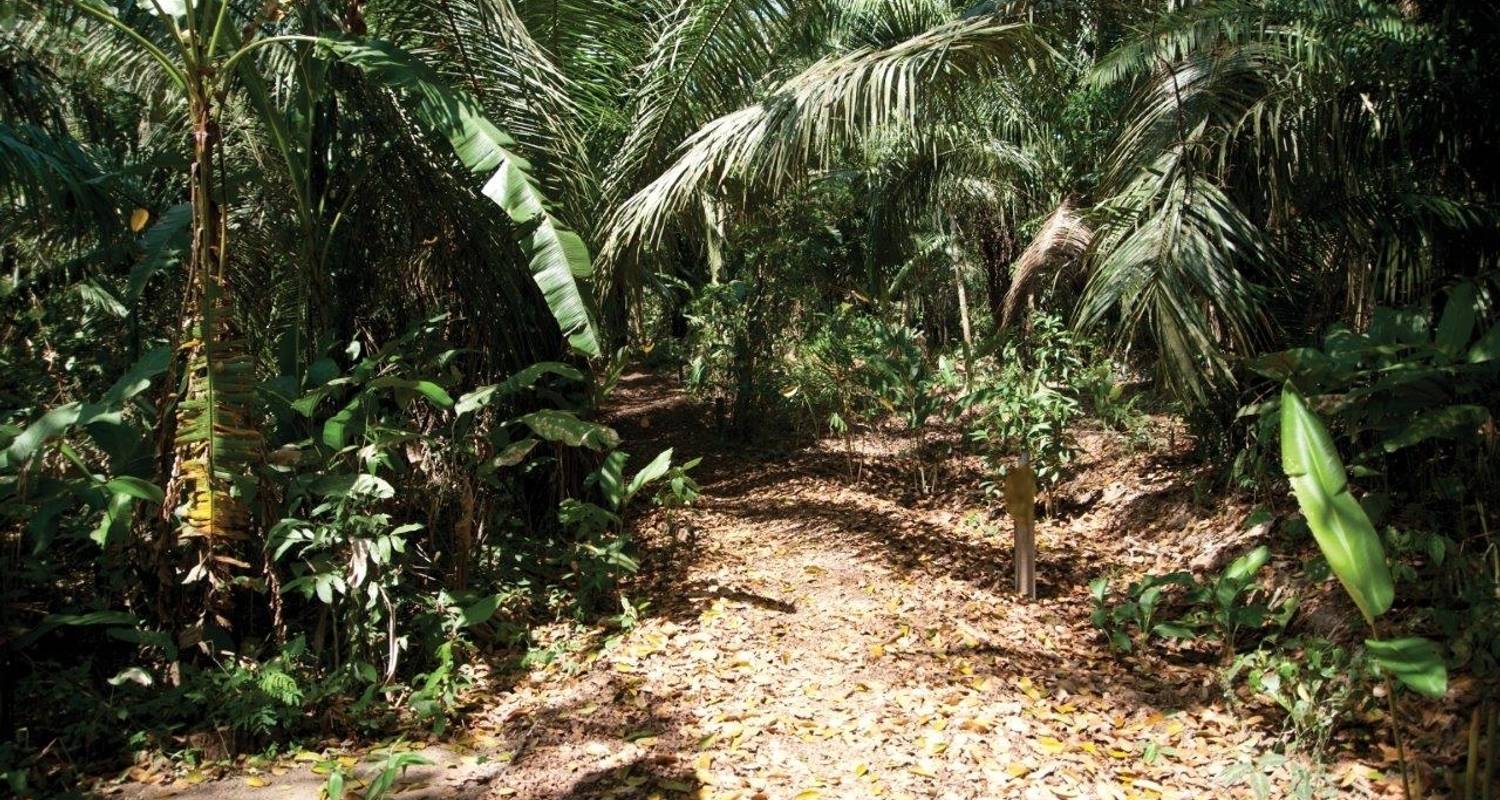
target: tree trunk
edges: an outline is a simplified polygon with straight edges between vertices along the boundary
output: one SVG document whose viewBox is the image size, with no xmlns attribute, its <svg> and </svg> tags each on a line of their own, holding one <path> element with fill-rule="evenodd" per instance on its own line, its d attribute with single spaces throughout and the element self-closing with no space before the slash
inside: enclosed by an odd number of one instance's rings
<svg viewBox="0 0 1500 800">
<path fill-rule="evenodd" d="M 998 326 L 1003 317 L 1005 299 L 1011 285 L 1010 265 L 1014 258 L 1014 245 L 1010 232 L 992 229 L 983 232 L 980 241 L 980 246 L 985 274 L 986 292 L 986 303 L 991 314 L 992 324 Z"/>
</svg>

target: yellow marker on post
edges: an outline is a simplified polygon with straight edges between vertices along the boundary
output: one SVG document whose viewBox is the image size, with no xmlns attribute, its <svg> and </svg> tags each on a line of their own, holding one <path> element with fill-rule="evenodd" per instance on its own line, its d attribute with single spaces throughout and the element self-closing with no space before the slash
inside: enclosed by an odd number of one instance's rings
<svg viewBox="0 0 1500 800">
<path fill-rule="evenodd" d="M 1032 599 L 1036 599 L 1036 578 L 1035 505 L 1036 485 L 1034 472 L 1030 466 L 1028 456 L 1023 453 L 1017 466 L 1008 471 L 1005 478 L 1004 493 L 1007 509 L 1015 523 L 1015 547 L 1014 551 L 1016 591 Z"/>
</svg>

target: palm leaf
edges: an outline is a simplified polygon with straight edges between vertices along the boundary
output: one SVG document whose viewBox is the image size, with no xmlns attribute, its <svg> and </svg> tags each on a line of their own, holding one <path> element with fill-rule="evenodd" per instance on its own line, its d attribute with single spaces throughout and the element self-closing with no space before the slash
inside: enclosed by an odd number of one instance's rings
<svg viewBox="0 0 1500 800">
<path fill-rule="evenodd" d="M 673 165 L 614 211 L 609 226 L 604 252 L 608 259 L 635 248 L 656 246 L 670 220 L 693 207 L 699 197 L 734 183 L 747 192 L 751 187 L 775 189 L 832 160 L 836 154 L 873 132 L 891 126 L 915 128 L 922 112 L 943 99 L 947 87 L 975 82 L 1017 62 L 1017 57 L 1035 51 L 1040 43 L 1027 26 L 987 17 L 948 23 L 886 49 L 865 48 L 822 60 L 778 87 L 767 100 L 714 119 L 684 142 Z"/>
</svg>

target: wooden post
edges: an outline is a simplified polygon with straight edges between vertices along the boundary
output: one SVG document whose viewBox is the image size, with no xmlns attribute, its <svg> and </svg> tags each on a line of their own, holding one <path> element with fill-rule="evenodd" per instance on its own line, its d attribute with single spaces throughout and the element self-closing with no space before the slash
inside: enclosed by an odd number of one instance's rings
<svg viewBox="0 0 1500 800">
<path fill-rule="evenodd" d="M 1015 544 L 1014 553 L 1016 588 L 1017 593 L 1036 600 L 1036 581 L 1035 500 L 1036 488 L 1034 472 L 1029 465 L 1029 458 L 1023 453 L 1017 466 L 1007 472 L 1004 491 L 1007 507 L 1015 525 Z"/>
</svg>

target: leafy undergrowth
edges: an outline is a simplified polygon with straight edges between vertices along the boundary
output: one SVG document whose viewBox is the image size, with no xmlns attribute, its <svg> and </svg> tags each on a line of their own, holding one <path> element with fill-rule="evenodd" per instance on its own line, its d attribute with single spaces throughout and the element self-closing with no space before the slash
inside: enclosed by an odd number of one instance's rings
<svg viewBox="0 0 1500 800">
<path fill-rule="evenodd" d="M 343 767 L 369 782 L 395 750 L 418 750 L 433 765 L 412 767 L 397 783 L 400 797 L 444 798 L 860 798 L 1400 796 L 1400 778 L 1379 711 L 1358 711 L 1331 736 L 1319 765 L 1288 746 L 1285 715 L 1248 689 L 1226 695 L 1219 651 L 1206 643 L 1156 644 L 1116 654 L 1090 620 L 1089 581 L 1103 574 L 1123 581 L 1180 570 L 1211 572 L 1265 536 L 1264 528 L 1246 527 L 1249 504 L 1205 502 L 1181 437 L 1160 423 L 1151 444 L 1132 447 L 1114 433 L 1083 434 L 1076 475 L 1052 491 L 1040 529 L 1040 600 L 1027 603 L 1010 594 L 1009 524 L 976 489 L 980 464 L 950 456 L 952 433 L 879 431 L 783 453 L 757 453 L 717 443 L 694 406 L 661 379 L 637 375 L 623 382 L 612 422 L 632 440 L 703 455 L 704 496 L 697 509 L 640 521 L 645 570 L 631 587 L 624 629 L 544 631 L 524 673 L 495 674 L 473 691 L 455 725 L 441 741 L 327 744 L 325 749 L 215 772 L 138 768 L 125 779 L 125 792 L 146 798 L 317 797 L 329 772 Z M 1409 728 L 1420 761 L 1453 763 L 1462 679 L 1446 704 L 1412 701 Z M 1335 586 L 1299 587 L 1309 625 L 1340 612 Z"/>
</svg>

